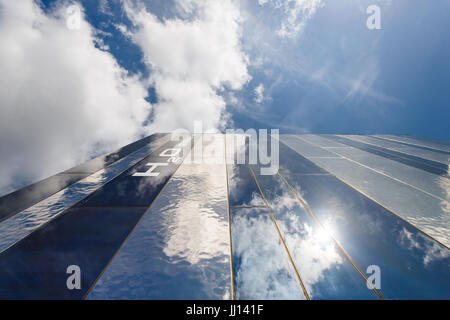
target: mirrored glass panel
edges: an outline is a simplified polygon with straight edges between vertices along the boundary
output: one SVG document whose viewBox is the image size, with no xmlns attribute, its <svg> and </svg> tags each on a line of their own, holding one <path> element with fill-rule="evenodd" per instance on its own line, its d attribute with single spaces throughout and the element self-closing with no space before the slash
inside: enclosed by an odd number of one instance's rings
<svg viewBox="0 0 450 320">
<path fill-rule="evenodd" d="M 234 284 L 236 299 L 289 299 L 304 300 L 305 296 L 295 273 L 294 269 L 267 209 L 257 208 L 232 208 L 230 212 L 231 216 L 231 227 L 233 254 L 233 262 Z"/>
<path fill-rule="evenodd" d="M 80 180 L 89 175 L 90 174 L 57 174 L 31 185 L 0 198 L 0 222 L 5 220 L 11 217 L 30 206 L 50 196 L 56 192 Z"/>
<path fill-rule="evenodd" d="M 448 174 L 448 165 L 438 162 L 422 158 L 408 154 L 377 146 L 365 143 L 360 142 L 355 140 L 349 139 L 343 136 L 327 135 L 326 137 L 327 139 L 339 141 L 352 147 L 389 159 L 395 161 L 400 162 L 419 169 L 432 173 L 444 176 L 450 178 Z"/>
<path fill-rule="evenodd" d="M 60 215 L 42 228 L 37 230 L 0 255 L 0 298 L 17 299 L 81 299 L 120 246 L 146 209 L 140 208 L 70 208 L 64 215 Z M 77 268 L 80 275 L 80 289 L 72 290 L 67 286 L 67 278 L 76 270 L 70 268 Z"/>
<path fill-rule="evenodd" d="M 268 202 L 269 206 L 284 239 L 286 245 L 292 257 L 293 261 L 311 299 L 379 299 L 373 290 L 367 288 L 365 280 L 351 262 L 343 253 L 331 237 L 328 231 L 316 222 L 313 217 L 303 206 L 289 186 L 277 175 L 273 176 L 264 176 L 258 175 L 257 179 L 261 185 L 262 191 Z M 298 176 L 300 180 L 302 176 Z"/>
<path fill-rule="evenodd" d="M 229 192 L 229 196 L 230 206 L 235 207 L 242 207 L 265 206 L 256 184 L 249 170 L 248 165 L 242 164 L 240 165 L 236 164 L 234 165 L 227 165 L 228 180 Z"/>
<path fill-rule="evenodd" d="M 450 152 L 450 146 L 444 142 L 438 142 L 433 140 L 427 139 L 423 139 L 410 136 L 388 135 L 375 135 L 373 136 L 378 137 L 389 140 L 398 141 L 411 144 L 414 145 L 423 146 L 438 150 L 447 151 L 445 152 Z"/>
<path fill-rule="evenodd" d="M 374 274 L 376 268 L 380 271 L 380 294 L 387 299 L 450 299 L 450 287 L 447 281 L 442 280 L 450 278 L 450 254 L 449 250 L 394 215 L 379 205 L 332 176 L 287 176 L 286 179 L 295 191 L 302 196 L 313 212 L 330 233 L 346 251 L 351 258 L 367 278 Z"/>
<path fill-rule="evenodd" d="M 50 196 L 95 172 L 121 159 L 145 146 L 155 148 L 168 140 L 169 134 L 155 134 L 130 144 L 114 152 L 107 155 L 103 155 L 61 173 L 45 179 L 12 193 L 0 198 L 0 221 L 4 220 Z"/>
<path fill-rule="evenodd" d="M 373 199 L 407 221 L 446 246 L 450 248 L 450 208 L 447 201 L 440 200 L 416 189 L 387 177 L 355 163 L 345 159 L 329 159 L 315 158 L 314 162 L 356 189 Z"/>
<path fill-rule="evenodd" d="M 350 136 L 345 136 L 345 137 L 353 140 L 363 142 L 372 145 L 387 148 L 396 151 L 408 154 L 435 161 L 440 162 L 444 164 L 450 164 L 450 155 L 445 154 L 419 148 L 408 146 L 401 145 L 394 141 L 379 139 L 369 136 Z"/>
<path fill-rule="evenodd" d="M 300 151 L 302 155 L 306 156 L 315 157 L 336 157 L 336 155 L 327 150 L 311 144 L 304 141 L 300 139 L 295 135 L 291 135 L 282 134 L 279 139 L 285 144 L 293 149 Z"/>
<path fill-rule="evenodd" d="M 316 146 L 324 148 L 345 148 L 349 146 L 335 141 L 332 141 L 323 137 L 318 135 L 306 134 L 304 135 L 297 135 L 297 139 L 298 138 Z"/>
<path fill-rule="evenodd" d="M 384 174 L 417 189 L 436 197 L 438 199 L 445 202 L 450 200 L 450 180 L 439 175 L 432 174 L 422 170 L 382 157 L 357 149 L 352 148 L 350 149 L 337 149 L 332 151 L 347 159 L 358 163 L 374 170 L 379 173 Z M 450 203 L 448 205 L 450 208 Z"/>
<path fill-rule="evenodd" d="M 229 231 L 225 165 L 211 165 L 183 164 L 153 204 L 125 244 L 115 257 L 89 295 L 89 299 L 227 299 L 232 297 L 231 285 L 230 236 Z"/>
</svg>

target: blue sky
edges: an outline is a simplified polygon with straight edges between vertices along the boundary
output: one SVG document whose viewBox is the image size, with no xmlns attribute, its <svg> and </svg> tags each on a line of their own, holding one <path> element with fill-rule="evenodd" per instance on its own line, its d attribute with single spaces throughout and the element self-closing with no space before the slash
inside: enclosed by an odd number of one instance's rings
<svg viewBox="0 0 450 320">
<path fill-rule="evenodd" d="M 255 1 L 240 1 L 238 6 L 245 19 L 241 24 L 242 30 L 241 40 L 244 52 L 251 61 L 260 60 L 260 65 L 249 65 L 249 74 L 253 78 L 234 95 L 240 98 L 238 104 L 228 101 L 227 107 L 237 128 L 279 128 L 286 132 L 343 133 L 373 134 L 378 133 L 409 134 L 446 139 L 450 139 L 448 120 L 450 116 L 450 38 L 448 34 L 450 23 L 448 16 L 450 1 L 442 0 L 430 2 L 415 0 L 379 1 L 375 0 L 365 1 L 323 1 L 312 17 L 308 18 L 299 33 L 289 37 L 279 37 L 276 32 L 287 15 L 282 9 L 269 2 L 262 5 Z M 119 1 L 108 1 L 108 7 L 111 14 L 102 13 L 98 1 L 80 1 L 86 11 L 87 20 L 96 28 L 114 34 L 104 38 L 112 53 L 123 67 L 132 72 L 149 72 L 141 60 L 143 54 L 138 47 L 124 37 L 112 24 L 119 23 L 131 25 Z M 162 1 L 154 0 L 145 2 L 147 9 L 161 19 L 180 18 L 173 1 Z M 369 16 L 364 10 L 371 4 L 377 4 L 381 10 L 381 30 L 368 30 L 365 22 Z M 265 98 L 261 103 L 256 103 L 254 88 L 263 83 Z M 152 90 L 150 96 L 153 102 L 157 100 L 157 93 Z M 43 1 L 48 6 L 59 0 Z"/>
<path fill-rule="evenodd" d="M 177 128 L 193 129 L 194 121 L 203 121 L 204 129 L 249 128 L 279 128 L 281 133 L 406 134 L 450 140 L 449 120 L 450 114 L 450 37 L 449 0 L 424 1 L 416 0 L 208 0 L 30 0 L 16 1 L 0 0 L 0 64 L 1 142 L 0 191 L 4 193 L 24 184 L 51 175 L 156 131 L 167 131 Z M 376 5 L 380 8 L 381 30 L 369 30 L 366 25 L 368 5 Z M 80 28 L 71 29 L 66 25 L 71 13 L 67 10 L 72 4 L 81 9 Z"/>
</svg>

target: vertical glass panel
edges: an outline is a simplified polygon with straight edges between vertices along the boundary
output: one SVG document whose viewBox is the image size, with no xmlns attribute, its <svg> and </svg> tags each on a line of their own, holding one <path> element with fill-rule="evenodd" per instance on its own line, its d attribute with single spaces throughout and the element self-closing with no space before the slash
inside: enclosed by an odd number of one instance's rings
<svg viewBox="0 0 450 320">
<path fill-rule="evenodd" d="M 89 295 L 90 299 L 231 299 L 231 288 L 230 251 L 226 189 L 225 165 L 209 165 L 183 164 L 154 203 L 123 247 L 118 253 Z"/>
<path fill-rule="evenodd" d="M 427 172 L 398 162 L 363 151 L 352 148 L 350 149 L 337 149 L 333 151 L 340 155 L 376 170 L 389 176 L 397 179 L 405 183 L 418 188 L 432 195 L 445 202 L 450 200 L 450 180 L 444 177 Z M 450 207 L 450 203 L 448 203 L 448 207 Z"/>
<path fill-rule="evenodd" d="M 420 232 L 379 205 L 332 176 L 292 176 L 285 177 L 289 184 L 305 199 L 312 211 L 332 235 L 348 253 L 354 262 L 367 277 L 372 274 L 368 266 L 378 266 L 380 270 L 381 289 L 378 290 L 385 299 L 450 299 L 450 287 L 448 282 L 442 279 L 450 279 L 450 254 L 449 250 Z M 367 177 L 361 176 L 361 181 L 370 181 Z M 399 197 L 395 191 L 393 195 Z"/>
<path fill-rule="evenodd" d="M 405 146 L 392 141 L 387 140 L 379 139 L 369 136 L 350 136 L 346 135 L 345 137 L 357 141 L 363 142 L 372 145 L 386 148 L 400 152 L 439 162 L 446 164 L 450 164 L 450 155 L 446 155 L 444 154 L 422 149 L 409 146 Z"/>
<path fill-rule="evenodd" d="M 292 265 L 282 243 L 267 209 L 255 208 L 231 208 L 231 229 L 233 249 L 233 262 L 234 278 L 236 299 L 296 299 L 301 300 L 305 299 L 303 292 Z"/>
<path fill-rule="evenodd" d="M 367 288 L 365 280 L 340 250 L 326 230 L 320 226 L 306 210 L 289 187 L 277 176 L 257 176 L 260 185 L 290 253 L 299 274 L 311 299 L 379 299 L 374 291 Z"/>
<path fill-rule="evenodd" d="M 314 158 L 314 162 L 355 188 L 359 190 L 384 206 L 432 237 L 448 247 L 450 246 L 450 208 L 447 201 L 439 200 L 423 192 L 419 191 L 399 182 L 345 159 Z"/>
</svg>

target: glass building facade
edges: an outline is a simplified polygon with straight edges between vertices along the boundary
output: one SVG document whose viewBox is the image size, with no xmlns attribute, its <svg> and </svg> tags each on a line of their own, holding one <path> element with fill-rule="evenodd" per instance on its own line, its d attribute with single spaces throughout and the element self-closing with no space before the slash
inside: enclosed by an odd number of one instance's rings
<svg viewBox="0 0 450 320">
<path fill-rule="evenodd" d="M 450 299 L 450 142 L 402 135 L 280 135 L 269 137 L 267 144 L 246 144 L 242 151 L 223 134 L 190 135 L 175 141 L 170 134 L 154 134 L 111 153 L 94 159 L 0 198 L 0 298 L 39 299 L 391 299 Z M 275 155 L 278 169 L 272 174 L 262 174 L 268 164 L 260 155 Z M 233 135 L 232 140 L 245 139 L 245 135 Z"/>
</svg>

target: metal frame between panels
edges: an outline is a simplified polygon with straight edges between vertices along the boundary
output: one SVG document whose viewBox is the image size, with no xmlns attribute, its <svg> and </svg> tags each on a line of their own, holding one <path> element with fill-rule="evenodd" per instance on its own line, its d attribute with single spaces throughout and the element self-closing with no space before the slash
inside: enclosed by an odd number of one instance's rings
<svg viewBox="0 0 450 320">
<path fill-rule="evenodd" d="M 257 179 L 255 174 L 253 170 L 249 164 L 247 164 L 254 179 L 265 203 L 267 209 L 276 228 L 278 234 L 282 242 L 290 261 L 294 269 L 296 275 L 301 286 L 303 292 L 307 300 L 311 299 L 302 280 L 298 271 L 297 267 L 296 267 L 291 255 L 282 235 L 275 218 L 272 213 L 267 200 Z"/>
<path fill-rule="evenodd" d="M 235 300 L 234 275 L 233 264 L 233 254 L 232 245 L 231 224 L 231 208 L 236 208 L 230 206 L 230 197 L 228 179 L 228 169 L 226 161 L 227 152 L 226 145 L 226 137 L 224 134 L 224 161 L 226 176 L 227 201 L 228 221 L 229 240 L 230 246 L 230 264 L 231 280 L 232 296 L 232 300 Z"/>
</svg>

